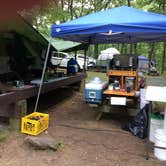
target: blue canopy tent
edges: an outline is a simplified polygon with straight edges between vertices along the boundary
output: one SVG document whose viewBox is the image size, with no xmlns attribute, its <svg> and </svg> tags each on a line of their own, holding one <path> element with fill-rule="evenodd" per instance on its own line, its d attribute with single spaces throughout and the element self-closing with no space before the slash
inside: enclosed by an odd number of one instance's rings
<svg viewBox="0 0 166 166">
<path fill-rule="evenodd" d="M 91 44 L 114 43 L 126 43 L 149 42 L 157 42 L 166 41 L 166 15 L 159 14 L 148 12 L 143 11 L 129 7 L 123 6 L 119 7 L 109 10 L 107 10 L 87 15 L 77 19 L 58 25 L 53 25 L 52 30 L 51 37 L 56 37 L 61 38 L 65 40 L 69 40 L 78 42 L 83 43 Z M 147 149 L 147 160 L 149 156 Z M 149 145 L 146 146 L 149 147 Z"/>
<path fill-rule="evenodd" d="M 52 30 L 48 47 L 44 65 L 42 77 L 37 100 L 35 110 L 36 111 L 43 80 L 50 48 L 51 38 L 54 37 L 60 38 L 66 40 L 72 41 L 89 44 L 115 43 L 126 43 L 149 42 L 153 42 L 166 41 L 166 15 L 159 14 L 148 12 L 142 11 L 131 7 L 124 6 L 102 11 L 84 16 L 74 20 L 57 25 L 55 23 L 52 27 Z"/>
<path fill-rule="evenodd" d="M 131 7 L 123 6 L 87 15 L 74 20 L 57 25 L 53 24 L 51 36 L 61 38 L 67 40 L 77 41 L 77 42 L 93 44 L 102 43 L 126 43 L 147 42 L 166 41 L 166 17 L 165 15 L 148 12 L 142 11 Z"/>
</svg>

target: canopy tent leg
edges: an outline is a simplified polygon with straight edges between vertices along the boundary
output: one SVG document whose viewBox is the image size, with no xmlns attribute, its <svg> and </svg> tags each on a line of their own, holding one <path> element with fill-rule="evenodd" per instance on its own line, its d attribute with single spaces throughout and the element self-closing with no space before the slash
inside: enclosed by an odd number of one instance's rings
<svg viewBox="0 0 166 166">
<path fill-rule="evenodd" d="M 84 62 L 83 71 L 86 75 L 87 78 L 87 72 L 86 71 L 88 66 L 86 65 L 88 65 L 87 62 L 88 53 L 89 45 L 88 46 L 84 51 Z M 83 83 L 84 90 L 85 88 L 86 80 L 85 82 L 86 78 L 84 78 Z"/>
<path fill-rule="evenodd" d="M 87 60 L 88 49 L 87 47 L 84 51 L 84 64 L 83 69 L 84 73 L 86 73 L 87 63 L 86 64 Z"/>
<path fill-rule="evenodd" d="M 44 79 L 45 72 L 47 65 L 48 58 L 51 44 L 51 39 L 53 38 L 50 37 L 48 46 L 45 59 L 44 64 L 44 65 L 43 69 L 40 83 L 38 92 L 36 101 L 34 111 L 35 113 L 37 111 L 38 105 L 39 100 L 40 96 L 43 83 L 43 79 Z"/>
</svg>

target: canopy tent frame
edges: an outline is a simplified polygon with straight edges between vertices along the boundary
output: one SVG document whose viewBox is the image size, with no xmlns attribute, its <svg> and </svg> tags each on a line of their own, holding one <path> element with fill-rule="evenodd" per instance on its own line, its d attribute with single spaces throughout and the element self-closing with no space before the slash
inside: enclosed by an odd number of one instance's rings
<svg viewBox="0 0 166 166">
<path fill-rule="evenodd" d="M 57 25 L 53 25 L 52 30 L 50 37 L 48 46 L 45 60 L 41 80 L 38 95 L 34 111 L 38 110 L 37 109 L 40 94 L 43 83 L 44 76 L 48 59 L 50 48 L 51 42 L 51 38 L 54 37 L 61 38 L 65 40 L 69 40 L 84 43 L 88 45 L 85 52 L 84 61 L 85 62 L 89 45 L 91 44 L 108 43 L 134 43 L 143 42 L 166 41 L 166 17 L 165 15 L 142 11 L 131 7 L 123 6 L 112 9 L 95 13 L 64 23 Z M 137 18 L 133 20 L 133 16 Z M 84 67 L 86 66 L 84 62 Z M 102 16 L 107 16 L 105 17 Z"/>
<path fill-rule="evenodd" d="M 34 111 L 35 113 L 37 111 L 39 100 L 41 92 L 41 91 L 43 84 L 44 77 L 47 65 L 49 55 L 51 44 L 52 37 L 50 37 L 49 40 L 48 46 L 45 59 L 44 64 L 43 71 L 42 69 L 42 74 L 39 86 L 39 88 L 36 101 Z"/>
<path fill-rule="evenodd" d="M 57 25 L 53 25 L 52 30 L 51 36 L 60 38 L 65 40 L 69 40 L 84 43 L 90 44 L 119 43 L 127 43 L 150 42 L 166 42 L 166 17 L 165 15 L 148 12 L 143 11 L 129 7 L 123 6 L 121 7 L 95 13 L 64 23 Z M 149 159 L 149 140 L 147 143 L 146 159 Z M 149 124 L 148 126 L 148 132 L 149 130 Z M 161 146 L 156 148 L 162 148 Z"/>
<path fill-rule="evenodd" d="M 45 60 L 39 89 L 35 107 L 34 111 L 38 110 L 37 109 L 38 103 L 40 95 L 47 63 L 50 47 L 51 41 L 51 37 L 57 37 L 65 40 L 69 40 L 88 44 L 88 47 L 90 44 L 109 43 L 128 43 L 149 42 L 153 42 L 166 41 L 166 16 L 164 15 L 153 13 L 140 11 L 140 10 L 129 7 L 122 6 L 122 7 L 112 9 L 112 11 L 110 10 L 98 12 L 96 17 L 95 13 L 64 23 L 57 25 L 53 25 L 50 39 Z M 147 143 L 147 150 L 146 159 L 150 158 L 149 157 L 149 140 Z M 114 18 L 109 19 L 113 14 Z M 86 49 L 85 57 L 86 59 L 87 51 Z M 104 17 L 106 13 L 108 17 Z M 137 19 L 133 19 L 134 16 Z M 111 20 L 113 22 L 108 22 Z M 119 14 L 118 16 L 117 18 L 117 14 Z"/>
</svg>

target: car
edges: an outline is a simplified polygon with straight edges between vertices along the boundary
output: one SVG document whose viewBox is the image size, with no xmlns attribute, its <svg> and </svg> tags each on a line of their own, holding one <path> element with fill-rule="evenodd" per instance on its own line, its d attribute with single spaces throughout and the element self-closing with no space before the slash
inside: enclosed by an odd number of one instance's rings
<svg viewBox="0 0 166 166">
<path fill-rule="evenodd" d="M 51 54 L 51 64 L 55 66 L 64 67 L 62 68 L 67 68 L 68 61 L 72 58 L 75 58 L 75 56 L 65 52 L 59 52 L 53 51 Z M 76 56 L 76 60 L 78 64 L 78 68 L 81 70 L 83 70 L 84 68 L 84 55 L 82 54 L 77 54 Z M 86 59 L 86 65 L 85 69 L 86 69 L 88 68 L 96 65 L 96 60 L 94 58 L 88 57 Z"/>
<path fill-rule="evenodd" d="M 96 59 L 92 58 L 93 57 L 88 57 L 88 68 L 92 68 L 96 67 Z"/>
<path fill-rule="evenodd" d="M 77 54 L 76 57 L 77 63 L 78 61 L 79 69 L 83 70 L 84 68 L 84 55 L 82 54 Z M 85 66 L 86 64 L 85 69 L 87 69 L 88 62 L 88 58 L 87 57 L 86 62 Z"/>
<path fill-rule="evenodd" d="M 66 68 L 67 66 L 68 61 L 72 58 L 74 57 L 69 54 L 64 52 L 57 52 L 53 51 L 51 54 L 51 61 L 52 65 L 57 66 L 63 67 Z"/>
<path fill-rule="evenodd" d="M 86 59 L 86 69 L 89 68 L 95 67 L 96 65 L 96 60 L 94 58 L 87 56 Z M 83 69 L 84 63 L 84 57 L 86 57 L 82 54 L 78 54 L 76 57 L 76 59 L 80 67 L 80 69 Z"/>
</svg>

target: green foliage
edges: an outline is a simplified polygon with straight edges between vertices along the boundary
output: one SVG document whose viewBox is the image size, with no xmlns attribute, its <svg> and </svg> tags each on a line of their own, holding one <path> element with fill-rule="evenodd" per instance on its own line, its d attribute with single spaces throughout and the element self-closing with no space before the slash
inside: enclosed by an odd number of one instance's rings
<svg viewBox="0 0 166 166">
<path fill-rule="evenodd" d="M 86 83 L 90 82 L 94 77 L 98 77 L 104 81 L 108 81 L 106 80 L 108 79 L 106 73 L 96 72 L 88 71 L 87 74 Z"/>
<path fill-rule="evenodd" d="M 129 4 L 133 7 L 135 7 L 143 10 L 148 11 L 166 14 L 166 1 L 164 0 L 101 0 L 59 0 L 57 4 L 56 0 L 51 0 L 48 8 L 45 9 L 41 11 L 41 10 L 37 8 L 32 12 L 37 17 L 34 17 L 33 22 L 36 28 L 42 33 L 46 35 L 50 35 L 51 25 L 55 23 L 57 22 L 55 21 L 64 22 L 73 19 L 98 11 L 106 9 L 120 6 L 125 5 L 129 5 Z M 158 69 L 161 70 L 161 66 L 163 53 L 163 43 L 155 43 L 155 48 L 152 54 L 153 54 L 152 58 L 156 59 L 158 65 Z M 98 53 L 100 53 L 100 51 L 109 47 L 114 47 L 118 49 L 121 53 L 130 53 L 130 47 L 132 47 L 128 44 L 121 44 L 117 45 L 113 44 L 101 44 L 98 48 Z M 138 43 L 136 47 L 133 52 L 134 53 L 139 55 L 143 55 L 147 57 L 149 56 L 149 52 L 152 46 L 148 43 Z M 90 56 L 94 57 L 94 48 L 93 44 L 90 48 L 89 52 Z M 166 69 L 166 64 L 165 67 Z"/>
</svg>

